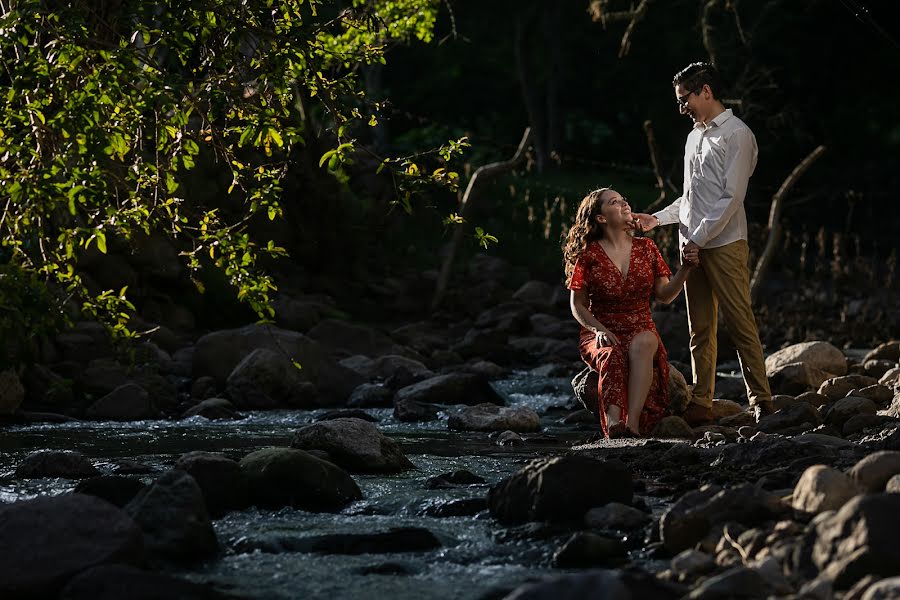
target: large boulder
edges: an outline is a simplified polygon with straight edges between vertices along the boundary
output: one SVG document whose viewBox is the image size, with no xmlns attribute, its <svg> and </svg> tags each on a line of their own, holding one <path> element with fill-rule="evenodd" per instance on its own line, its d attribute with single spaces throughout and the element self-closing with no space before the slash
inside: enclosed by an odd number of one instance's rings
<svg viewBox="0 0 900 600">
<path fill-rule="evenodd" d="M 792 497 L 792 506 L 797 510 L 813 514 L 817 514 L 824 511 L 840 509 L 843 505 L 853 497 L 859 494 L 861 490 L 851 477 L 841 471 L 825 465 L 814 465 L 807 468 L 796 485 Z"/>
<path fill-rule="evenodd" d="M 817 410 L 810 404 L 806 402 L 793 402 L 784 408 L 761 418 L 757 426 L 757 430 L 767 433 L 773 433 L 780 432 L 803 426 L 810 430 L 822 423 L 822 418 Z"/>
<path fill-rule="evenodd" d="M 304 451 L 291 448 L 267 448 L 249 454 L 240 461 L 241 468 L 247 480 L 253 504 L 265 508 L 278 508 L 289 506 L 306 510 L 327 512 L 340 510 L 348 504 L 362 498 L 362 493 L 350 475 L 332 463 L 318 458 Z"/>
<path fill-rule="evenodd" d="M 221 594 L 209 586 L 191 582 L 161 573 L 147 571 L 131 566 L 119 564 L 99 566 L 86 570 L 75 577 L 64 587 L 59 596 L 59 600 L 147 600 L 173 599 L 184 600 L 226 600 L 234 597 Z"/>
<path fill-rule="evenodd" d="M 533 409 L 526 407 L 504 407 L 493 404 L 485 403 L 463 409 L 450 415 L 447 426 L 452 430 L 473 431 L 496 431 L 535 432 L 540 430 L 540 417 Z"/>
<path fill-rule="evenodd" d="M 284 353 L 262 348 L 258 348 L 245 357 L 232 371 L 226 382 L 225 392 L 237 408 L 242 410 L 269 409 L 286 406 L 297 408 L 313 408 L 317 406 L 316 390 L 289 358 Z"/>
<path fill-rule="evenodd" d="M 878 451 L 866 456 L 856 463 L 849 471 L 850 476 L 862 490 L 871 493 L 884 491 L 886 483 L 895 475 L 900 474 L 900 451 Z"/>
<path fill-rule="evenodd" d="M 338 418 L 313 424 L 298 430 L 294 435 L 291 446 L 303 450 L 324 450 L 336 464 L 353 472 L 395 472 L 416 467 L 405 456 L 397 443 L 380 432 L 374 424 L 358 418 Z"/>
<path fill-rule="evenodd" d="M 112 391 L 99 399 L 87 408 L 86 415 L 92 419 L 122 421 L 126 421 L 150 419 L 157 417 L 159 414 L 149 393 L 142 387 L 134 383 L 127 383 L 116 388 Z"/>
<path fill-rule="evenodd" d="M 9 415 L 14 413 L 20 407 L 24 400 L 25 394 L 25 390 L 16 372 L 11 369 L 0 371 L 0 415 Z"/>
<path fill-rule="evenodd" d="M 433 377 L 397 390 L 395 401 L 404 401 L 409 400 L 426 403 L 437 404 L 463 404 L 474 405 L 484 403 L 505 404 L 504 399 L 493 389 L 485 378 L 471 373 L 455 372 Z"/>
<path fill-rule="evenodd" d="M 824 381 L 832 375 L 807 363 L 801 362 L 794 363 L 782 363 L 773 368 L 768 374 L 770 386 L 774 393 L 796 396 L 802 393 L 812 390 L 817 390 Z"/>
<path fill-rule="evenodd" d="M 531 521 L 553 521 L 557 522 L 580 521 L 588 510 L 612 502 L 631 503 L 633 493 L 631 472 L 619 461 L 604 461 L 586 456 L 574 455 L 533 460 L 516 473 L 491 488 L 488 499 L 491 514 L 503 524 L 513 524 Z"/>
<path fill-rule="evenodd" d="M 75 451 L 45 450 L 40 450 L 27 455 L 17 467 L 15 473 L 16 478 L 25 479 L 57 477 L 71 479 L 80 479 L 98 476 L 100 473 L 90 460 L 80 453 Z"/>
<path fill-rule="evenodd" d="M 214 377 L 218 386 L 222 386 L 235 367 L 254 350 L 261 348 L 284 354 L 286 358 L 299 364 L 303 376 L 315 384 L 321 402 L 331 405 L 343 402 L 356 387 L 363 382 L 362 378 L 352 370 L 342 367 L 329 357 L 326 349 L 317 342 L 302 334 L 267 325 L 253 324 L 241 328 L 214 332 L 200 338 L 194 348 L 192 368 L 194 378 L 206 375 Z"/>
<path fill-rule="evenodd" d="M 366 326 L 336 319 L 325 319 L 314 326 L 307 335 L 318 342 L 331 352 L 346 355 L 359 354 L 372 357 L 394 354 L 401 354 L 408 352 L 402 347 L 395 343 L 388 335 Z"/>
<path fill-rule="evenodd" d="M 848 369 L 846 357 L 840 349 L 828 342 L 822 341 L 812 341 L 792 345 L 777 351 L 765 358 L 766 373 L 769 377 L 778 370 L 781 366 L 793 363 L 802 362 L 815 369 L 837 376 L 846 374 Z"/>
<path fill-rule="evenodd" d="M 202 491 L 195 480 L 187 473 L 177 469 L 165 473 L 136 496 L 125 508 L 142 529 L 147 550 L 156 558 L 178 563 L 186 563 L 208 558 L 218 551 L 218 543 L 205 504 Z"/>
<path fill-rule="evenodd" d="M 141 531 L 135 521 L 120 509 L 99 498 L 78 494 L 70 494 L 53 497 L 43 497 L 0 506 L 0 546 L 3 550 L 3 559 L 0 563 L 0 597 L 12 599 L 33 599 L 54 598 L 59 590 L 72 576 L 94 566 L 112 563 L 138 564 L 145 559 Z"/>
<path fill-rule="evenodd" d="M 818 393 L 827 397 L 831 400 L 838 400 L 844 397 L 854 390 L 858 390 L 878 383 L 877 379 L 863 375 L 857 374 L 852 374 L 844 376 L 831 378 L 824 381 L 818 389 Z"/>
<path fill-rule="evenodd" d="M 174 468 L 188 473 L 195 480 L 201 491 L 208 511 L 212 517 L 219 517 L 232 510 L 240 510 L 249 506 L 250 491 L 244 474 L 238 462 L 219 454 L 200 451 L 194 451 L 181 456 L 175 463 Z"/>
</svg>

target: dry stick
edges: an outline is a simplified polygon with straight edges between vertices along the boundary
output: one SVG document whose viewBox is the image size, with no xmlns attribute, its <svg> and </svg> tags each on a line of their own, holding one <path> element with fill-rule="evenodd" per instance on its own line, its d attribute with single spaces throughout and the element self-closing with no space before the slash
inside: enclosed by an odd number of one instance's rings
<svg viewBox="0 0 900 600">
<path fill-rule="evenodd" d="M 796 182 L 803 174 L 826 150 L 825 145 L 820 145 L 796 166 L 780 187 L 773 197 L 771 205 L 768 226 L 769 233 L 766 245 L 756 264 L 751 282 L 751 301 L 755 301 L 758 295 L 762 280 L 769 265 L 776 251 L 776 247 L 780 240 L 782 229 L 780 218 L 785 197 Z"/>
<path fill-rule="evenodd" d="M 459 215 L 464 220 L 456 228 L 452 237 L 449 251 L 442 264 L 431 306 L 432 310 L 436 309 L 442 300 L 446 289 L 454 259 L 463 237 L 467 217 L 471 211 L 472 200 L 477 182 L 490 179 L 497 175 L 511 170 L 524 159 L 526 150 L 532 138 L 531 128 L 527 127 L 524 132 L 522 139 L 513 157 L 507 161 L 491 163 L 480 166 L 474 173 L 470 179 L 459 206 Z"/>
<path fill-rule="evenodd" d="M 638 22 L 646 15 L 649 5 L 652 0 L 642 0 L 636 9 L 632 13 L 632 18 L 623 35 L 618 56 L 620 58 L 625 57 L 630 49 L 630 39 Z"/>
<path fill-rule="evenodd" d="M 659 196 L 648 206 L 643 211 L 651 214 L 666 198 L 665 184 L 659 168 L 658 150 L 652 125 L 652 121 L 648 119 L 644 121 L 643 127 L 646 135 L 651 162 L 654 174 L 657 182 L 656 186 L 659 191 Z"/>
</svg>

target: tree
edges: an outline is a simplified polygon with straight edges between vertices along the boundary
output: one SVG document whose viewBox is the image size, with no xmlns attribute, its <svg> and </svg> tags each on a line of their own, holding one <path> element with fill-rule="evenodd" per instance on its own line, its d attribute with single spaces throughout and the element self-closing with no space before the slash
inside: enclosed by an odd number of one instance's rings
<svg viewBox="0 0 900 600">
<path fill-rule="evenodd" d="M 223 270 L 238 296 L 262 316 L 273 315 L 268 296 L 276 286 L 260 267 L 261 257 L 285 255 L 285 250 L 270 241 L 253 239 L 246 226 L 261 214 L 272 220 L 282 216 L 281 185 L 292 168 L 291 151 L 320 133 L 310 127 L 312 113 L 318 114 L 330 147 L 317 163 L 339 179 L 363 148 L 357 141 L 361 131 L 376 124 L 381 104 L 367 101 L 357 77 L 359 66 L 384 63 L 386 51 L 394 44 L 431 41 L 440 0 L 354 0 L 346 10 L 324 0 L 213 0 L 144 2 L 140 0 L 3 0 L 0 4 L 0 91 L 7 104 L 0 118 L 0 260 L 63 285 L 68 292 L 85 300 L 83 308 L 123 332 L 128 318 L 126 288 L 90 297 L 77 270 L 78 254 L 93 247 L 105 254 L 111 237 L 128 241 L 141 233 L 164 232 L 181 243 L 183 258 L 194 274 L 209 264 Z M 428 172 L 410 158 L 378 158 L 394 177 L 399 201 L 409 208 L 414 193 L 431 184 L 455 186 L 457 175 L 444 167 Z M 228 177 L 227 198 L 214 207 L 186 198 L 185 185 L 199 159 Z M 458 141 L 437 150 L 445 160 L 466 146 Z"/>
</svg>

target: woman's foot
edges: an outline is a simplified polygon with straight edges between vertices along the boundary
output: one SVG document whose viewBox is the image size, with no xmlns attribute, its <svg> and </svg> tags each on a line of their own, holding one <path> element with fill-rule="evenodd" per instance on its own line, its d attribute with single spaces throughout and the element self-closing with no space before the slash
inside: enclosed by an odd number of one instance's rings
<svg viewBox="0 0 900 600">
<path fill-rule="evenodd" d="M 628 430 L 624 422 L 618 421 L 608 426 L 607 434 L 608 439 L 616 439 L 620 438 L 625 437 L 626 433 Z"/>
</svg>

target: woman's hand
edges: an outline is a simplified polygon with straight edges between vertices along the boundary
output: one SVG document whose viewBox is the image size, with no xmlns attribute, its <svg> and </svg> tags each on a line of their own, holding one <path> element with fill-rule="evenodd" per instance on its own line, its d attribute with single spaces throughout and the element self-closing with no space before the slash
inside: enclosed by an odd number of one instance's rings
<svg viewBox="0 0 900 600">
<path fill-rule="evenodd" d="M 595 329 L 596 337 L 596 342 L 598 347 L 608 347 L 613 346 L 619 343 L 617 337 L 611 332 L 603 330 Z"/>
</svg>

